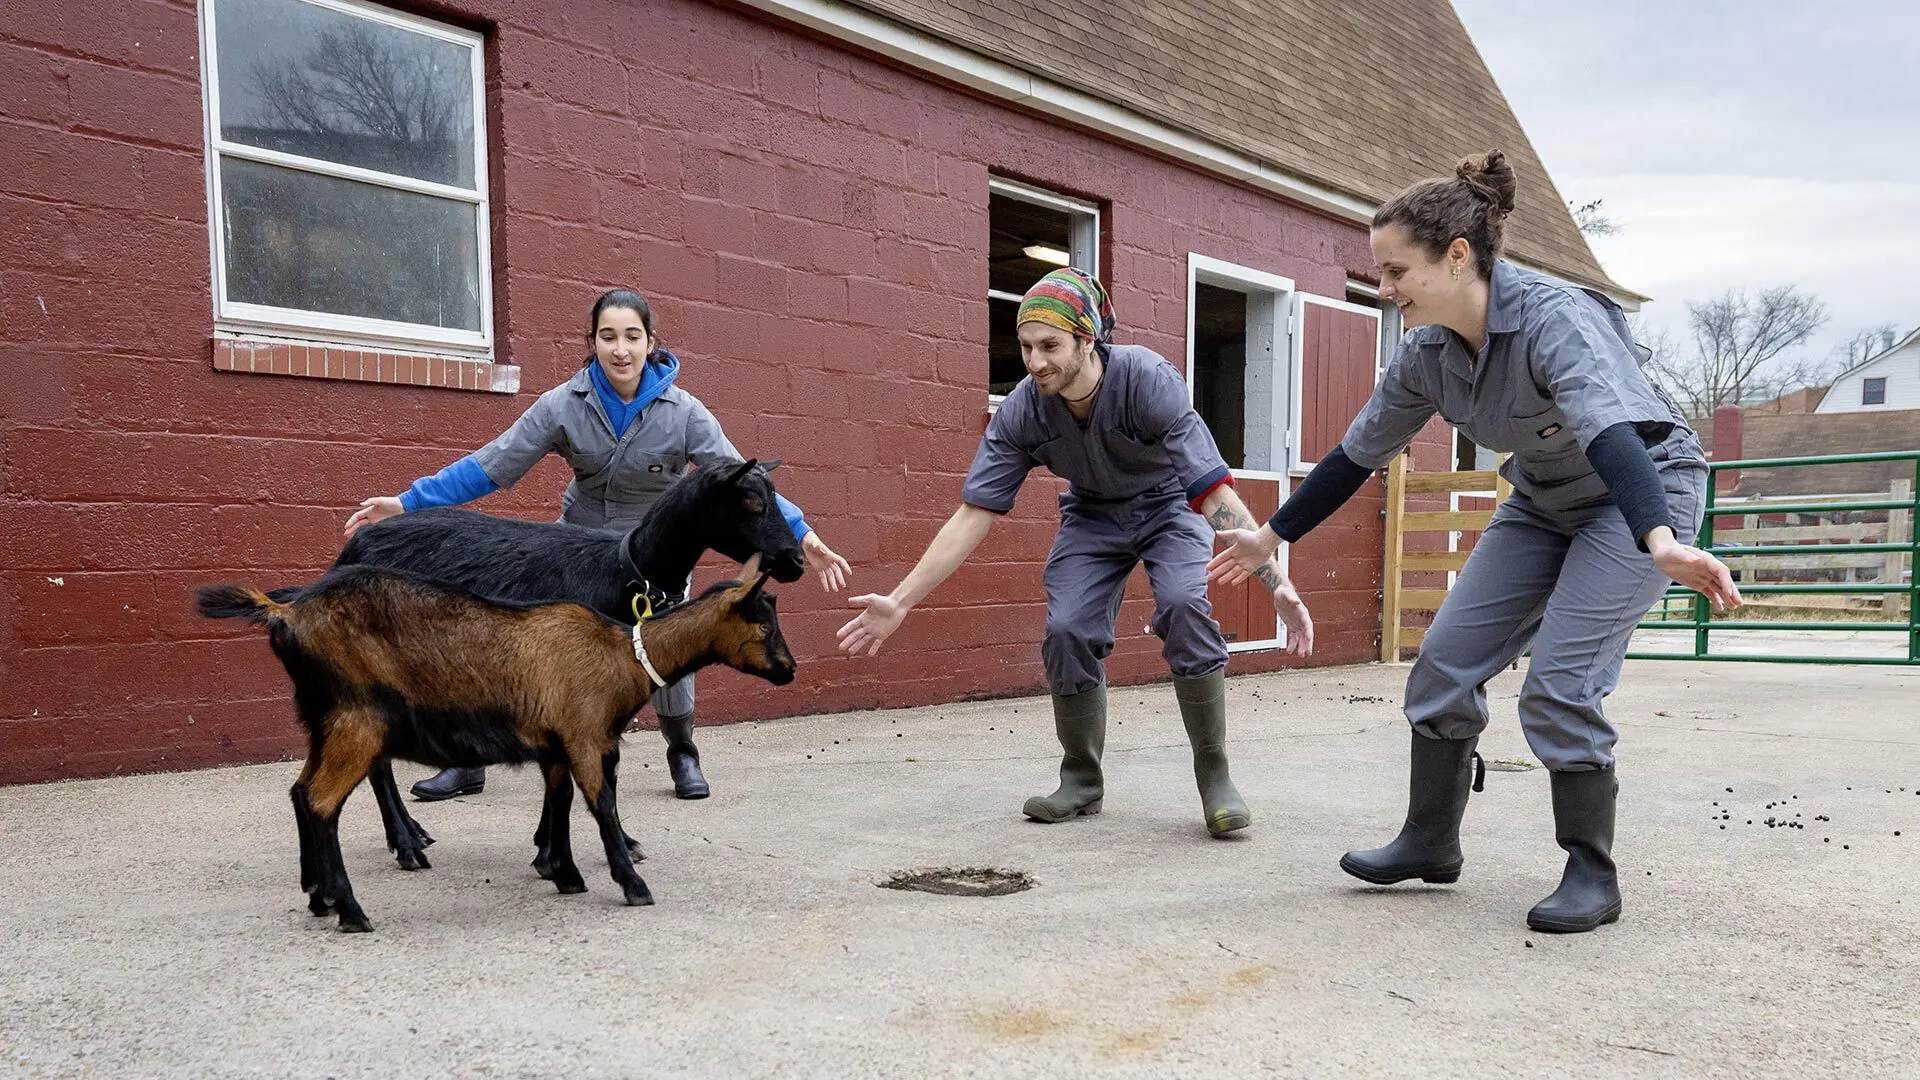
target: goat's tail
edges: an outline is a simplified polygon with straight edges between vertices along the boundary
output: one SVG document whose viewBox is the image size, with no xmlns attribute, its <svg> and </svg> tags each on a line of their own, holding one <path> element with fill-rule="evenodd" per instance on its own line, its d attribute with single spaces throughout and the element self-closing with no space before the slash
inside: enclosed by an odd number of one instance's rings
<svg viewBox="0 0 1920 1080">
<path fill-rule="evenodd" d="M 287 605 L 250 587 L 238 583 L 204 587 L 198 590 L 196 606 L 199 614 L 211 618 L 243 618 L 256 624 L 265 625 L 285 619 Z"/>
</svg>

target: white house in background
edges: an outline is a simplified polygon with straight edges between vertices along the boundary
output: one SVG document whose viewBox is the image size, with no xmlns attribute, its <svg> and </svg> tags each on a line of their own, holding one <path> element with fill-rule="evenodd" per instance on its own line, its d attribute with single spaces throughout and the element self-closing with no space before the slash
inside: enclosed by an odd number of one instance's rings
<svg viewBox="0 0 1920 1080">
<path fill-rule="evenodd" d="M 1892 332 L 1887 333 L 1884 348 L 1838 376 L 1816 409 L 1816 413 L 1829 413 L 1908 409 L 1920 409 L 1920 327 L 1896 340 Z"/>
</svg>

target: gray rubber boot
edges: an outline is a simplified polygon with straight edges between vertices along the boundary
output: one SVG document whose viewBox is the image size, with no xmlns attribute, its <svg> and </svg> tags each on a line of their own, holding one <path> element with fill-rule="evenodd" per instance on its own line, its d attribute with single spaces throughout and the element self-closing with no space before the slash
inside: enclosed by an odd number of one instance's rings
<svg viewBox="0 0 1920 1080">
<path fill-rule="evenodd" d="M 1208 832 L 1217 838 L 1251 825 L 1251 816 L 1244 800 L 1231 780 L 1224 746 L 1226 730 L 1225 674 L 1225 669 L 1196 679 L 1174 678 L 1174 689 L 1193 753 L 1195 775 Z"/>
<path fill-rule="evenodd" d="M 1558 890 L 1530 910 L 1527 922 L 1532 929 L 1550 932 L 1581 933 L 1618 920 L 1622 906 L 1615 865 L 1611 857 L 1618 788 L 1614 767 L 1601 770 L 1550 773 L 1557 842 L 1569 855 Z"/>
<path fill-rule="evenodd" d="M 1098 814 L 1102 808 L 1103 786 L 1101 764 L 1107 715 L 1106 687 L 1102 684 L 1078 694 L 1053 696 L 1056 733 L 1063 750 L 1059 788 L 1052 795 L 1030 797 L 1023 806 L 1023 814 L 1036 821 L 1056 823 L 1081 815 Z"/>
<path fill-rule="evenodd" d="M 1459 829 L 1471 790 L 1481 790 L 1485 774 L 1475 771 L 1477 736 L 1460 740 L 1436 740 L 1412 732 L 1409 808 L 1400 835 L 1385 847 L 1346 853 L 1339 862 L 1343 871 L 1373 884 L 1386 885 L 1416 877 L 1428 883 L 1452 883 L 1458 880 L 1465 859 L 1459 841 Z"/>
</svg>

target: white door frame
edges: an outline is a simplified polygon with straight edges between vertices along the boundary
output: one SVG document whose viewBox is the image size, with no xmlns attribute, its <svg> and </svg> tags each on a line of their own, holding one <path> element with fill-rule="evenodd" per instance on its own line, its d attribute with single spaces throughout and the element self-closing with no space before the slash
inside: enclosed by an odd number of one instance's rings
<svg viewBox="0 0 1920 1080">
<path fill-rule="evenodd" d="M 1290 397 L 1297 393 L 1298 378 L 1286 370 L 1294 364 L 1292 298 L 1297 294 L 1294 280 L 1261 270 L 1190 252 L 1187 261 L 1186 345 L 1183 372 L 1191 405 L 1194 395 L 1194 344 L 1196 286 L 1203 283 L 1255 296 L 1271 296 L 1271 322 L 1273 366 L 1272 391 Z M 1281 423 L 1269 425 L 1272 440 L 1267 459 L 1284 465 L 1294 452 L 1297 406 L 1291 402 L 1275 402 L 1267 415 Z M 1278 470 L 1235 469 L 1235 478 L 1276 481 L 1283 500 L 1291 491 L 1292 479 L 1284 468 Z M 1229 653 L 1285 648 L 1287 629 L 1276 619 L 1275 639 L 1228 643 Z M 1288 567 L 1289 546 L 1282 546 L 1279 557 L 1283 571 Z"/>
</svg>

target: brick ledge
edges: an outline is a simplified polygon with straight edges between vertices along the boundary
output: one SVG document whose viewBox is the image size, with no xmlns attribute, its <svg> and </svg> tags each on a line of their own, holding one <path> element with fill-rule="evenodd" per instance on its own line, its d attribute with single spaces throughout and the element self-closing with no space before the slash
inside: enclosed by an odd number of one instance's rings
<svg viewBox="0 0 1920 1080">
<path fill-rule="evenodd" d="M 212 342 L 212 367 L 218 371 L 304 377 L 509 394 L 519 392 L 520 367 L 475 359 L 283 339 L 215 336 Z"/>
</svg>

